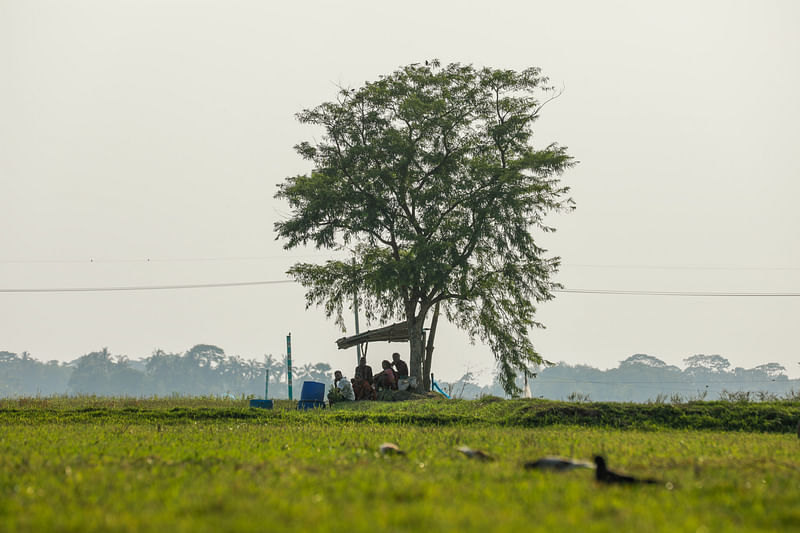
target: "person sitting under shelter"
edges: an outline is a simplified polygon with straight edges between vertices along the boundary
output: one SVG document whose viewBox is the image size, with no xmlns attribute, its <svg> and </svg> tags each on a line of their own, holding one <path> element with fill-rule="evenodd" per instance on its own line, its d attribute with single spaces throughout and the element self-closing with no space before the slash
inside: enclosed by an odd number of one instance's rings
<svg viewBox="0 0 800 533">
<path fill-rule="evenodd" d="M 355 395 L 350 380 L 345 378 L 340 370 L 336 370 L 334 374 L 334 387 L 338 390 L 341 400 L 351 401 L 355 401 Z"/>
<path fill-rule="evenodd" d="M 397 379 L 389 361 L 385 360 L 382 363 L 383 370 L 375 376 L 375 385 L 378 390 L 385 389 L 397 390 Z"/>
<path fill-rule="evenodd" d="M 397 379 L 409 376 L 409 372 L 408 367 L 406 363 L 400 359 L 400 354 L 396 352 L 391 355 L 393 360 L 392 365 L 394 368 Z"/>
<path fill-rule="evenodd" d="M 359 361 L 359 365 L 355 369 L 355 380 L 366 380 L 371 386 L 373 383 L 373 372 L 371 366 L 367 365 L 366 357 L 361 357 Z"/>
<path fill-rule="evenodd" d="M 362 357 L 360 360 L 358 365 L 355 370 L 355 377 L 352 381 L 352 386 L 356 400 L 373 400 L 377 398 L 376 393 L 372 386 L 374 380 L 373 375 L 372 368 L 366 364 L 366 358 Z"/>
</svg>

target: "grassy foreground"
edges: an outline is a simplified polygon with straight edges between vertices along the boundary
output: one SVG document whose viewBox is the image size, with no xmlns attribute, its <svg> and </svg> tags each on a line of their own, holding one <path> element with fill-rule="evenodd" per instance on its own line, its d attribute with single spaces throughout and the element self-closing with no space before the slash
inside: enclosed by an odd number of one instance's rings
<svg viewBox="0 0 800 533">
<path fill-rule="evenodd" d="M 565 531 L 569 530 L 712 531 L 788 531 L 800 528 L 800 441 L 788 431 L 756 432 L 656 428 L 622 429 L 581 425 L 567 417 L 558 425 L 512 424 L 521 402 L 418 402 L 360 405 L 320 412 L 297 413 L 284 404 L 273 412 L 251 411 L 238 402 L 207 399 L 160 400 L 36 399 L 0 401 L 0 531 L 255 531 L 295 529 L 321 531 Z M 552 475 L 525 471 L 521 463 L 549 453 L 587 458 L 604 452 L 612 468 L 664 480 L 661 486 L 611 487 L 596 485 L 589 470 Z M 463 444 L 485 450 L 497 458 L 493 463 L 469 461 L 454 449 Z M 383 457 L 376 451 L 383 441 L 393 441 L 409 452 L 405 457 Z M 604 405 L 586 404 L 586 408 L 604 410 Z"/>
</svg>

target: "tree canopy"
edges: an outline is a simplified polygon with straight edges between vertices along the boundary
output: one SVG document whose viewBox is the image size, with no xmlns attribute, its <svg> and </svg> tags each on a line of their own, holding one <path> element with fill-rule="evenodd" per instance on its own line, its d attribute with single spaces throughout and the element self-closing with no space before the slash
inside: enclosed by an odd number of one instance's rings
<svg viewBox="0 0 800 533">
<path fill-rule="evenodd" d="M 279 187 L 275 197 L 288 201 L 292 214 L 275 226 L 287 249 L 308 244 L 321 248 L 349 250 L 349 259 L 318 264 L 297 263 L 288 272 L 307 288 L 307 303 L 320 305 L 343 326 L 343 309 L 357 291 L 368 321 L 406 320 L 410 327 L 410 374 L 422 378 L 423 359 L 422 330 L 429 311 L 440 303 L 448 320 L 489 345 L 497 361 L 503 386 L 510 392 L 517 392 L 514 376 L 543 361 L 531 342 L 530 329 L 541 325 L 535 320 L 536 304 L 552 298 L 558 261 L 537 244 L 532 231 L 554 231 L 544 222 L 547 213 L 572 209 L 573 203 L 558 177 L 575 162 L 562 146 L 553 143 L 537 149 L 532 146 L 533 126 L 543 106 L 556 95 L 537 67 L 518 71 L 429 62 L 407 66 L 356 89 L 340 88 L 336 99 L 298 113 L 299 122 L 321 127 L 325 133 L 318 141 L 298 143 L 295 150 L 314 167 L 310 173 L 287 178 Z"/>
<path fill-rule="evenodd" d="M 691 372 L 718 372 L 716 373 L 727 371 L 731 365 L 729 361 L 720 355 L 714 355 L 697 354 L 683 360 L 687 365 L 687 370 Z"/>
</svg>

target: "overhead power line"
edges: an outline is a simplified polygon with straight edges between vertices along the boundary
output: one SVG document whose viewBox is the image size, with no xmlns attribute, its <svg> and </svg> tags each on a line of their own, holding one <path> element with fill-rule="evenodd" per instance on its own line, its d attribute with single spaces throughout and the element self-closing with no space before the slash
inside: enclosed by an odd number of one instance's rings
<svg viewBox="0 0 800 533">
<path fill-rule="evenodd" d="M 582 383 L 607 385 L 622 385 L 626 384 L 637 385 L 653 385 L 674 384 L 698 387 L 713 385 L 737 385 L 758 383 L 763 384 L 774 383 L 789 384 L 790 380 L 785 381 L 776 379 L 760 380 L 703 380 L 693 382 L 686 380 L 607 380 L 597 379 L 593 380 L 562 377 L 550 377 L 542 373 L 537 379 L 536 385 L 540 385 L 554 383 Z"/>
<path fill-rule="evenodd" d="M 666 296 L 689 297 L 796 297 L 800 296 L 800 292 L 725 292 L 703 291 L 665 291 L 643 290 L 590 289 L 560 289 L 552 292 L 583 294 L 614 295 L 639 296 Z"/>
<path fill-rule="evenodd" d="M 291 255 L 276 255 L 213 256 L 204 256 L 177 258 L 161 257 L 96 258 L 70 259 L 49 258 L 33 259 L 0 259 L 0 264 L 98 264 L 121 263 L 172 263 L 256 261 L 279 259 L 308 258 L 327 258 L 330 254 L 313 254 Z M 661 265 L 639 264 L 598 264 L 562 263 L 562 268 L 617 269 L 648 270 L 724 271 L 800 271 L 800 266 L 782 266 L 778 265 L 766 266 L 716 265 Z"/>
<path fill-rule="evenodd" d="M 253 281 L 195 284 L 157 285 L 129 286 L 81 287 L 31 288 L 0 288 L 0 293 L 48 293 L 71 292 L 99 292 L 132 291 L 177 290 L 253 286 L 297 283 L 293 280 L 259 280 Z M 710 297 L 800 297 L 800 292 L 724 292 L 702 291 L 656 291 L 634 290 L 598 289 L 578 289 L 557 289 L 552 292 L 559 293 L 609 295 L 638 296 Z"/>
<path fill-rule="evenodd" d="M 697 271 L 800 271 L 800 266 L 749 266 L 727 265 L 652 265 L 642 264 L 636 265 L 614 264 L 587 264 L 563 263 L 561 266 L 565 268 L 579 268 L 641 270 L 674 270 Z"/>
<path fill-rule="evenodd" d="M 246 261 L 258 261 L 280 259 L 313 258 L 326 259 L 331 255 L 315 254 L 288 255 L 281 255 L 240 256 L 218 257 L 198 257 L 176 258 L 95 258 L 73 259 L 0 259 L 0 264 L 105 264 L 128 263 L 162 263 L 223 262 Z"/>
<path fill-rule="evenodd" d="M 195 289 L 248 286 L 281 284 L 296 283 L 292 280 L 269 280 L 265 281 L 254 281 L 200 284 L 160 285 L 136 286 L 98 287 L 72 287 L 50 288 L 40 288 L 0 289 L 0 293 L 46 293 L 69 292 L 101 292 L 124 291 L 178 290 L 185 289 Z"/>
</svg>

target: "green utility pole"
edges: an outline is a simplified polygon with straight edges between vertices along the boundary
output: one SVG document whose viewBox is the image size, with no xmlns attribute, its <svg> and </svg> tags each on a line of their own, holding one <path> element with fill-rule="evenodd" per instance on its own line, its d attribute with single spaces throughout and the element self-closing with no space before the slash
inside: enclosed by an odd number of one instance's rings
<svg viewBox="0 0 800 533">
<path fill-rule="evenodd" d="M 264 399 L 267 400 L 268 398 L 268 393 L 269 379 L 270 369 L 266 369 L 265 386 L 265 394 Z"/>
<path fill-rule="evenodd" d="M 292 392 L 292 373 L 291 350 L 291 332 L 286 336 L 287 352 L 287 364 L 288 386 L 288 392 L 289 400 L 292 400 L 293 397 Z"/>
</svg>

